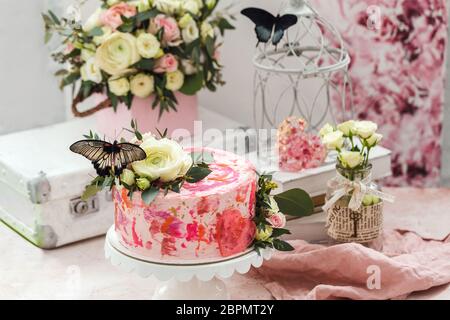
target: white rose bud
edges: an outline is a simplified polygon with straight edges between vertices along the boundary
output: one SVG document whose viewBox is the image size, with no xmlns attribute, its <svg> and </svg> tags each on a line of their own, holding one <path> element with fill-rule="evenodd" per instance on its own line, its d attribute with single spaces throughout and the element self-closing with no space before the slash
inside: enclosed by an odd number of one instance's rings
<svg viewBox="0 0 450 320">
<path fill-rule="evenodd" d="M 167 81 L 166 85 L 166 89 L 173 91 L 177 91 L 180 90 L 184 83 L 184 75 L 181 71 L 177 70 L 173 72 L 166 73 L 166 77 Z"/>
<path fill-rule="evenodd" d="M 81 71 L 81 77 L 83 81 L 91 81 L 95 83 L 100 83 L 102 80 L 102 74 L 100 68 L 96 65 L 95 60 L 96 59 L 92 58 L 86 62 L 81 68 L 80 73 Z"/>
<path fill-rule="evenodd" d="M 203 22 L 201 26 L 201 36 L 203 40 L 206 40 L 208 37 L 213 38 L 214 38 L 214 30 L 211 24 L 207 22 Z"/>
<path fill-rule="evenodd" d="M 183 67 L 184 74 L 188 75 L 192 75 L 196 73 L 197 73 L 198 70 L 197 69 L 192 61 L 185 59 L 181 61 L 182 69 Z"/>
<path fill-rule="evenodd" d="M 337 128 L 339 131 L 343 132 L 344 136 L 348 137 L 354 133 L 355 120 L 351 120 L 346 122 L 345 122 L 338 125 Z"/>
<path fill-rule="evenodd" d="M 320 138 L 321 136 L 322 138 L 326 135 L 335 131 L 333 127 L 333 126 L 328 123 L 319 131 Z"/>
<path fill-rule="evenodd" d="M 136 41 L 138 51 L 141 56 L 148 59 L 153 58 L 158 54 L 161 47 L 160 43 L 156 37 L 152 34 L 148 33 L 141 33 L 137 38 L 137 43 Z"/>
<path fill-rule="evenodd" d="M 127 185 L 128 186 L 133 186 L 135 183 L 135 175 L 132 170 L 126 169 L 125 169 L 121 175 L 120 177 L 121 181 Z"/>
<path fill-rule="evenodd" d="M 146 98 L 150 96 L 154 91 L 154 78 L 151 76 L 142 73 L 135 76 L 131 79 L 130 84 L 132 94 L 140 98 Z"/>
<path fill-rule="evenodd" d="M 206 0 L 206 5 L 209 10 L 213 9 L 214 8 L 216 4 L 216 0 Z"/>
<path fill-rule="evenodd" d="M 188 44 L 198 39 L 199 37 L 199 31 L 196 23 L 193 19 L 190 23 L 188 23 L 186 27 L 182 29 L 182 35 L 184 42 Z"/>
<path fill-rule="evenodd" d="M 89 32 L 96 28 L 97 27 L 101 26 L 101 24 L 100 17 L 103 11 L 101 8 L 98 8 L 88 19 L 83 26 L 83 31 L 88 32 Z"/>
<path fill-rule="evenodd" d="M 379 144 L 383 138 L 383 135 L 376 133 L 370 137 L 370 138 L 366 140 L 366 142 L 369 147 L 373 147 Z"/>
<path fill-rule="evenodd" d="M 130 90 L 130 84 L 127 78 L 120 78 L 118 79 L 110 79 L 108 82 L 109 90 L 114 94 L 117 96 L 123 96 L 127 95 Z"/>
<path fill-rule="evenodd" d="M 369 121 L 359 121 L 355 123 L 354 128 L 356 134 L 363 139 L 367 139 L 371 137 L 378 129 L 378 125 L 376 123 Z"/>
<path fill-rule="evenodd" d="M 343 151 L 339 156 L 341 163 L 344 167 L 351 169 L 358 167 L 363 161 L 363 157 L 359 152 L 347 151 Z"/>
<path fill-rule="evenodd" d="M 187 27 L 192 21 L 194 21 L 192 17 L 189 13 L 187 13 L 179 20 L 178 24 L 181 29 L 183 29 Z"/>
<path fill-rule="evenodd" d="M 200 11 L 200 7 L 196 0 L 187 0 L 182 3 L 182 9 L 195 15 L 198 15 Z"/>
<path fill-rule="evenodd" d="M 344 143 L 344 139 L 343 134 L 341 131 L 337 131 L 326 134 L 322 139 L 323 144 L 330 150 L 336 150 L 341 149 Z"/>
<path fill-rule="evenodd" d="M 151 185 L 151 182 L 146 178 L 139 178 L 136 180 L 136 184 L 139 189 L 143 191 L 149 189 Z"/>
</svg>

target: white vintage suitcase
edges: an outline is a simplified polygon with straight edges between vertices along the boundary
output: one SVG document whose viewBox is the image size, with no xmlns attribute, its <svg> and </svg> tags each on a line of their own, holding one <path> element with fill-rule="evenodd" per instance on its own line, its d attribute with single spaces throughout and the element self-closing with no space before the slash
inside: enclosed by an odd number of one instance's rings
<svg viewBox="0 0 450 320">
<path fill-rule="evenodd" d="M 28 240 L 39 247 L 46 249 L 51 249 L 70 243 L 104 234 L 113 223 L 113 205 L 110 195 L 105 192 L 87 202 L 82 201 L 80 197 L 86 184 L 89 183 L 94 172 L 89 162 L 77 155 L 69 151 L 70 144 L 78 140 L 92 128 L 92 120 L 76 120 L 44 128 L 11 134 L 0 137 L 0 219 Z"/>
</svg>

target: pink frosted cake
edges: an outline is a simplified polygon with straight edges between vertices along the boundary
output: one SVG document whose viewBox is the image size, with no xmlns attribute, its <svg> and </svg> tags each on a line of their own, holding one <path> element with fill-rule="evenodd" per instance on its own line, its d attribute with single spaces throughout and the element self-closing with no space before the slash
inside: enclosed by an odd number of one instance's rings
<svg viewBox="0 0 450 320">
<path fill-rule="evenodd" d="M 179 194 L 172 192 L 165 196 L 162 192 L 150 206 L 145 205 L 138 194 L 134 195 L 131 201 L 127 195 L 127 189 L 115 190 L 114 194 L 115 208 L 115 227 L 120 243 L 136 254 L 147 257 L 152 261 L 184 263 L 216 261 L 245 252 L 254 239 L 255 227 L 253 220 L 255 212 L 255 198 L 257 178 L 254 167 L 247 161 L 231 153 L 217 150 L 204 150 L 213 153 L 215 162 L 209 166 L 213 172 L 205 179 L 195 184 L 186 183 Z"/>
</svg>

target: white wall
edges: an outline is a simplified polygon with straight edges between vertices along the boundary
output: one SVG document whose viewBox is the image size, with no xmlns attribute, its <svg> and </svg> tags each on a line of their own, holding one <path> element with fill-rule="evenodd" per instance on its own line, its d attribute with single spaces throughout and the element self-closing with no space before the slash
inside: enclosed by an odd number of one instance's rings
<svg viewBox="0 0 450 320">
<path fill-rule="evenodd" d="M 43 45 L 44 34 L 42 20 L 40 14 L 45 8 L 45 0 L 29 0 L 25 1 L 9 0 L 0 0 L 0 49 L 0 134 L 53 123 L 64 119 L 64 110 L 63 97 L 52 74 L 55 67 L 49 59 L 49 51 Z"/>
</svg>

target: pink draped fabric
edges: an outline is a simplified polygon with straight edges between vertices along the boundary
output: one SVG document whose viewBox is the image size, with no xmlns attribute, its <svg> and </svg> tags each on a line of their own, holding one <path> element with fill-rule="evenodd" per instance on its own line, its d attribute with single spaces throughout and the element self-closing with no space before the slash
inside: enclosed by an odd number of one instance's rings
<svg viewBox="0 0 450 320">
<path fill-rule="evenodd" d="M 262 282 L 267 290 L 277 299 L 404 299 L 411 293 L 450 283 L 450 189 L 420 189 L 408 188 L 404 189 L 388 188 L 383 191 L 396 196 L 396 202 L 385 206 L 385 231 L 382 238 L 383 246 L 382 253 L 358 244 L 343 244 L 328 247 L 310 244 L 300 240 L 292 243 L 297 250 L 292 253 L 278 253 L 260 269 L 252 272 L 262 278 Z M 366 284 L 372 274 L 374 268 L 380 271 L 380 289 L 370 289 Z"/>
</svg>

